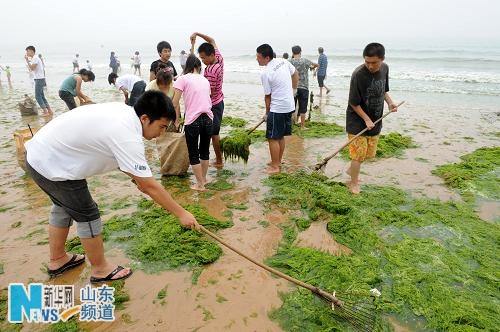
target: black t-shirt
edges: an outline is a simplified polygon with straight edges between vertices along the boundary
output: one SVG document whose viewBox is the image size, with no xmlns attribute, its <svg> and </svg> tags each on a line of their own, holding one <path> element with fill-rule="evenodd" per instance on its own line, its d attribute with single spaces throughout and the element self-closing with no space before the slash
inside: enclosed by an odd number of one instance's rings
<svg viewBox="0 0 500 332">
<path fill-rule="evenodd" d="M 389 91 L 389 76 L 388 78 L 389 68 L 384 62 L 379 71 L 373 74 L 368 70 L 364 64 L 355 69 L 351 77 L 348 105 L 346 112 L 346 129 L 349 134 L 357 134 L 361 131 L 366 128 L 365 122 L 354 110 L 351 105 L 359 105 L 370 118 L 374 122 L 383 116 L 385 93 Z M 374 136 L 380 133 L 382 126 L 382 120 L 374 126 L 374 128 L 364 133 L 365 136 Z"/>
<path fill-rule="evenodd" d="M 164 62 L 159 59 L 151 63 L 150 72 L 156 73 L 160 64 L 163 64 L 167 66 L 167 67 L 171 67 L 173 71 L 173 75 L 174 77 L 178 75 L 177 74 L 175 67 L 171 61 L 165 62 Z"/>
</svg>

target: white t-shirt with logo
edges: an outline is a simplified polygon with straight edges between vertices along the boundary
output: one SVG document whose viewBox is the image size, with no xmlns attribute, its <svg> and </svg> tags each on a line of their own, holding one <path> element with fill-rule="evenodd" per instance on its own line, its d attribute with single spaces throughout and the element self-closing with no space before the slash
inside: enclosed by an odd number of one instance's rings
<svg viewBox="0 0 500 332">
<path fill-rule="evenodd" d="M 28 163 L 39 173 L 46 178 L 53 181 L 79 180 L 117 169 L 127 172 L 139 177 L 153 177 L 145 157 L 145 149 L 143 140 L 141 123 L 133 108 L 119 102 L 99 104 L 86 105 L 60 115 L 41 128 L 25 145 Z"/>
<path fill-rule="evenodd" d="M 291 75 L 295 74 L 295 68 L 289 61 L 282 59 L 272 59 L 266 66 L 261 75 L 261 79 L 265 95 L 271 95 L 271 99 L 270 112 L 279 113 L 290 113 L 295 109 Z"/>
<path fill-rule="evenodd" d="M 135 75 L 129 74 L 125 74 L 127 75 L 118 76 L 120 77 L 116 78 L 115 85 L 117 89 L 123 88 L 130 92 L 131 92 L 135 83 L 142 80 L 141 78 Z"/>
<path fill-rule="evenodd" d="M 40 58 L 36 56 L 35 56 L 30 60 L 30 64 L 32 65 L 36 64 L 36 68 L 33 70 L 32 71 L 34 75 L 34 79 L 41 79 L 45 78 L 44 71 L 44 66 Z"/>
</svg>

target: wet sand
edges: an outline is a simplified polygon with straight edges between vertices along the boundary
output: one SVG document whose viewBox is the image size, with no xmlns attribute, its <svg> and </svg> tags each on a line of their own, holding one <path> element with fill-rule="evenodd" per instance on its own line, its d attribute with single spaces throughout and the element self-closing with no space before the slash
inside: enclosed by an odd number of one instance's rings
<svg viewBox="0 0 500 332">
<path fill-rule="evenodd" d="M 80 324 L 85 328 L 104 331 L 281 331 L 279 325 L 268 318 L 269 310 L 281 306 L 278 291 L 286 291 L 292 287 L 288 282 L 280 280 L 224 248 L 224 256 L 204 269 L 196 285 L 191 282 L 192 272 L 184 270 L 147 274 L 139 270 L 125 283 L 125 288 L 131 297 L 124 310 L 116 311 L 117 321 L 111 324 Z M 460 200 L 460 196 L 444 186 L 441 179 L 431 174 L 436 165 L 458 161 L 459 157 L 480 147 L 498 144 L 495 132 L 500 131 L 500 124 L 491 110 L 455 108 L 451 110 L 433 108 L 432 103 L 424 104 L 417 94 L 404 97 L 408 103 L 396 114 L 391 115 L 384 120 L 384 132 L 396 131 L 411 136 L 419 146 L 406 151 L 402 157 L 385 159 L 363 165 L 362 171 L 363 183 L 397 186 L 416 196 Z M 42 125 L 46 120 L 42 117 L 21 119 L 16 105 L 25 91 L 21 89 L 3 89 L 0 94 L 0 160 L 2 167 L 0 205 L 0 261 L 4 266 L 4 273 L 0 275 L 0 288 L 6 287 L 9 282 L 49 282 L 42 265 L 48 259 L 47 224 L 50 201 L 19 168 L 12 135 L 15 130 L 26 127 L 28 122 L 34 127 Z M 196 202 L 207 207 L 212 216 L 220 217 L 228 207 L 223 195 L 230 195 L 233 203 L 245 203 L 249 208 L 243 211 L 233 209 L 234 226 L 218 233 L 222 238 L 261 261 L 274 253 L 281 239 L 280 224 L 287 221 L 292 212 L 270 209 L 263 201 L 267 189 L 260 181 L 267 177 L 263 171 L 269 159 L 266 142 L 251 145 L 251 153 L 248 164 L 227 162 L 226 168 L 236 173 L 228 180 L 235 183 L 235 188 L 227 191 L 217 192 L 209 199 L 191 191 L 175 194 L 182 204 Z M 142 195 L 122 173 L 114 172 L 89 179 L 89 184 L 95 200 L 104 211 L 103 221 L 116 214 L 129 214 L 135 210 L 135 204 Z M 287 139 L 288 146 L 284 156 L 284 171 L 292 171 L 312 166 L 344 142 L 346 136 L 318 139 L 304 139 L 292 136 Z M 225 114 L 246 118 L 251 123 L 257 122 L 263 112 L 263 100 L 259 85 L 234 83 L 225 85 Z M 335 242 L 326 229 L 326 222 L 316 222 L 298 236 L 298 246 L 311 246 L 334 254 L 349 253 L 349 249 Z M 319 108 L 313 110 L 313 118 L 344 124 L 345 91 L 333 91 L 332 95 L 323 98 Z M 86 284 L 90 275 L 90 268 L 87 264 L 49 281 L 56 284 L 74 284 L 76 288 Z M 344 172 L 348 163 L 339 157 L 330 161 L 325 170 L 326 175 L 340 181 L 348 180 Z M 484 201 L 477 208 L 483 218 L 494 220 L 499 218 L 499 202 Z M 93 89 L 90 94 L 96 102 L 121 100 L 121 96 L 114 91 Z M 105 253 L 113 262 L 127 264 L 129 260 L 121 249 L 108 245 Z M 158 160 L 153 142 L 147 142 L 147 149 L 153 173 L 158 174 Z M 51 90 L 49 98 L 58 115 L 65 111 L 64 105 Z M 120 199 L 131 203 L 127 208 L 115 210 L 109 208 Z M 158 291 L 167 286 L 167 295 L 163 304 L 156 298 Z M 23 330 L 40 330 L 41 326 L 25 324 Z M 395 321 L 394 325 L 401 331 L 412 330 Z M 404 99 L 396 93 L 392 93 L 395 100 Z M 217 175 L 212 168 L 209 173 L 213 179 Z M 70 238 L 75 235 L 75 227 L 70 230 Z"/>
</svg>

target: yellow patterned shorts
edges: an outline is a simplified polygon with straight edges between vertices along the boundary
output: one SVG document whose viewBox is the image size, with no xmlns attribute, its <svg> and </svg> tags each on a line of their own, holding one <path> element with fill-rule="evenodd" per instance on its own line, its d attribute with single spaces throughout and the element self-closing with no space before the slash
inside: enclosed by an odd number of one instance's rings
<svg viewBox="0 0 500 332">
<path fill-rule="evenodd" d="M 361 136 L 355 139 L 349 146 L 349 151 L 350 159 L 353 160 L 362 162 L 363 160 L 374 158 L 376 154 L 378 141 L 379 139 L 379 135 L 374 136 Z M 348 139 L 351 139 L 356 135 L 348 134 Z"/>
</svg>

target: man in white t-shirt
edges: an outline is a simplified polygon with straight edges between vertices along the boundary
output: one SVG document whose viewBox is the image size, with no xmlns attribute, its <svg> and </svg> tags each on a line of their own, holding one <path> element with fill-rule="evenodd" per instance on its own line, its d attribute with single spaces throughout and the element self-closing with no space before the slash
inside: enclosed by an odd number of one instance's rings
<svg viewBox="0 0 500 332">
<path fill-rule="evenodd" d="M 114 84 L 117 89 L 123 92 L 125 99 L 125 103 L 130 106 L 134 106 L 139 97 L 145 92 L 146 84 L 141 78 L 135 75 L 129 74 L 119 76 L 115 73 L 110 73 L 108 76 L 108 81 L 110 85 Z"/>
<path fill-rule="evenodd" d="M 274 53 L 272 47 L 266 43 L 257 48 L 257 60 L 260 66 L 266 66 L 261 74 L 261 79 L 264 90 L 266 113 L 264 117 L 267 121 L 266 138 L 268 138 L 271 161 L 267 169 L 267 174 L 272 174 L 279 173 L 283 155 L 285 148 L 285 141 L 284 136 L 291 136 L 292 128 L 292 116 L 295 107 L 294 102 L 294 91 L 296 91 L 299 78 L 298 74 L 293 65 L 288 60 L 272 58 Z"/>
<path fill-rule="evenodd" d="M 36 51 L 34 46 L 29 46 L 25 49 L 26 51 L 25 58 L 27 65 L 29 69 L 33 74 L 34 81 L 35 85 L 35 97 L 37 102 L 42 110 L 44 115 L 52 115 L 53 113 L 44 94 L 44 88 L 46 85 L 45 74 L 45 70 L 43 62 L 39 57 L 35 56 Z"/>
<path fill-rule="evenodd" d="M 146 160 L 143 139 L 149 140 L 160 136 L 177 117 L 171 101 L 163 93 L 156 91 L 148 91 L 139 99 L 134 108 L 117 102 L 82 106 L 60 116 L 50 122 L 39 130 L 32 139 L 26 143 L 26 165 L 28 172 L 40 188 L 49 196 L 53 203 L 49 219 L 50 262 L 48 266 L 48 273 L 53 277 L 85 262 L 85 256 L 65 253 L 65 241 L 74 219 L 77 223 L 77 232 L 91 265 L 91 282 L 101 282 L 127 278 L 133 272 L 129 269 L 109 263 L 104 257 L 103 242 L 101 235 L 102 227 L 99 210 L 89 191 L 86 179 L 92 176 L 118 169 L 130 176 L 140 190 L 150 196 L 154 201 L 177 217 L 184 227 L 199 228 L 193 215 L 180 206 L 153 176 Z"/>
</svg>

